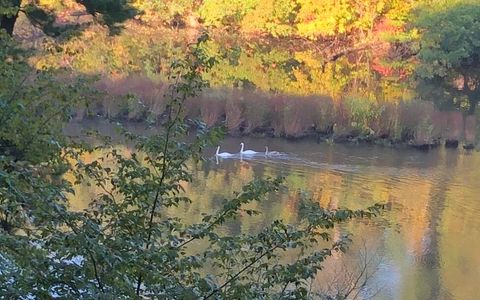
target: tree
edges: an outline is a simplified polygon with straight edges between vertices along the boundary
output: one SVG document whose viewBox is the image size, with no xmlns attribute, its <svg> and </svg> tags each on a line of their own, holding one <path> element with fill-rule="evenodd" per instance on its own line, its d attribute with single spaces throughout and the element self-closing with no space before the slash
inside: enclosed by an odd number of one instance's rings
<svg viewBox="0 0 480 300">
<path fill-rule="evenodd" d="M 12 36 L 19 13 L 24 13 L 32 24 L 42 29 L 47 34 L 54 36 L 59 34 L 67 28 L 61 28 L 54 25 L 55 19 L 55 12 L 49 8 L 41 5 L 36 1 L 20 0 L 0 0 L 0 29 L 4 29 L 10 36 Z M 132 17 L 136 14 L 136 10 L 128 4 L 129 0 L 74 0 L 78 3 L 84 6 L 87 13 L 91 14 L 98 21 L 108 26 L 112 33 L 118 32 L 118 24 Z M 62 1 L 57 1 L 60 5 Z"/>
<path fill-rule="evenodd" d="M 462 111 L 466 114 L 473 114 L 480 99 L 480 5 L 472 3 L 473 4 L 463 3 L 448 6 L 439 10 L 425 9 L 419 14 L 417 25 L 422 32 L 418 56 L 419 64 L 415 72 L 419 80 L 417 88 L 421 97 L 427 100 L 434 100 L 441 109 L 457 109 Z"/>
<path fill-rule="evenodd" d="M 200 17 L 204 20 L 205 24 L 218 27 L 223 26 L 227 27 L 232 26 L 237 26 L 241 21 L 246 13 L 254 8 L 257 4 L 259 0 L 205 0 L 199 8 L 199 13 Z"/>
<path fill-rule="evenodd" d="M 6 30 L 7 34 L 12 35 L 17 18 L 21 2 L 21 0 L 0 0 L 0 28 Z"/>
<path fill-rule="evenodd" d="M 42 222 L 43 218 L 38 214 L 33 213 L 38 207 L 36 201 L 48 201 L 52 196 L 66 187 L 63 180 L 56 180 L 66 167 L 65 162 L 62 158 L 62 152 L 68 139 L 61 134 L 63 124 L 69 120 L 74 103 L 81 105 L 82 99 L 88 95 L 88 85 L 84 85 L 81 78 L 70 82 L 66 79 L 60 84 L 57 78 L 57 72 L 34 70 L 26 63 L 25 57 L 29 55 L 25 50 L 18 48 L 13 40 L 4 33 L 0 31 L 0 121 L 2 125 L 0 131 L 0 232 L 12 233 L 25 224 L 27 219 L 35 216 L 35 222 Z"/>
<path fill-rule="evenodd" d="M 182 192 L 181 182 L 193 180 L 186 163 L 200 159 L 202 150 L 220 137 L 218 130 L 209 131 L 201 122 L 185 120 L 184 101 L 206 85 L 198 73 L 213 63 L 199 48 L 194 48 L 186 61 L 177 61 L 170 79 L 173 83 L 169 91 L 169 102 L 162 129 L 159 133 L 147 136 L 123 132 L 135 147 L 132 153 L 125 155 L 106 141 L 100 145 L 107 155 L 87 164 L 82 159 L 81 153 L 94 149 L 71 142 L 60 133 L 61 126 L 68 118 L 69 100 L 77 100 L 73 89 L 66 94 L 56 93 L 58 86 L 42 86 L 36 81 L 17 82 L 15 78 L 30 71 L 22 57 L 8 57 L 7 46 L 1 48 L 5 74 L 18 74 L 1 78 L 0 83 L 21 87 L 0 95 L 4 108 L 0 112 L 2 123 L 8 130 L 2 130 L 2 138 L 21 149 L 38 144 L 42 152 L 20 155 L 5 150 L 0 157 L 0 294 L 8 298 L 32 298 L 40 299 L 54 297 L 84 299 L 112 298 L 127 299 L 139 297 L 179 299 L 258 298 L 309 298 L 308 282 L 320 269 L 323 261 L 335 251 L 344 251 L 349 239 L 347 235 L 332 242 L 328 231 L 337 224 L 356 217 L 371 217 L 380 210 L 378 205 L 365 210 L 353 211 L 347 209 L 325 210 L 315 203 L 305 200 L 301 209 L 302 221 L 294 226 L 279 220 L 253 234 L 231 236 L 220 233 L 217 228 L 244 213 L 248 215 L 259 213 L 243 206 L 252 201 L 259 201 L 279 188 L 282 179 L 256 179 L 231 198 L 226 200 L 217 212 L 205 212 L 201 222 L 192 224 L 176 217 L 165 217 L 164 209 L 189 201 Z M 69 210 L 68 196 L 72 191 L 72 183 L 62 179 L 60 175 L 67 170 L 76 175 L 77 183 L 87 181 L 97 186 L 102 191 L 92 199 L 90 207 L 82 211 Z M 290 262 L 278 260 L 284 251 L 300 250 L 298 260 Z M 29 143 L 16 143 L 18 130 L 24 132 Z M 200 250 L 193 246 L 199 241 L 208 243 L 206 250 Z M 197 128 L 194 139 L 186 139 L 191 127 Z M 46 118 L 44 112 L 52 110 L 57 111 L 52 118 Z M 107 158 L 115 163 L 110 168 L 101 163 Z M 215 272 L 208 272 L 207 266 L 215 266 Z M 28 135 L 28 130 L 37 128 L 38 132 Z M 320 242 L 329 244 L 319 247 Z"/>
</svg>

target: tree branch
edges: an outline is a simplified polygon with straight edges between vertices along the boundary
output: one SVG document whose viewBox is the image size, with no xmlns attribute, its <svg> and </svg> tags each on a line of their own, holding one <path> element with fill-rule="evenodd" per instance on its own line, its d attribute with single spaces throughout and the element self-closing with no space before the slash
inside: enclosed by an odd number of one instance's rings
<svg viewBox="0 0 480 300">
<path fill-rule="evenodd" d="M 276 245 L 263 253 L 259 257 L 248 264 L 223 284 L 219 287 L 215 289 L 203 298 L 204 300 L 208 299 L 220 291 L 226 286 L 238 278 L 241 274 L 247 270 L 252 266 L 263 258 L 267 254 L 272 252 L 280 246 Z"/>
</svg>

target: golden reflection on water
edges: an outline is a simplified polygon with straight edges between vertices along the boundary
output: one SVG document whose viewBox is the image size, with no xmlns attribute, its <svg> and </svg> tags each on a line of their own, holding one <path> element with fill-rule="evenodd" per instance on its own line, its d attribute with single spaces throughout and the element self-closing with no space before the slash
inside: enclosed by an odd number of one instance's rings
<svg viewBox="0 0 480 300">
<path fill-rule="evenodd" d="M 345 231 L 352 232 L 354 241 L 347 255 L 335 255 L 326 265 L 325 271 L 313 284 L 319 287 L 345 264 L 355 265 L 358 252 L 367 246 L 369 254 L 381 258 L 375 268 L 376 272 L 368 282 L 378 291 L 377 299 L 476 299 L 480 272 L 480 212 L 480 154 L 457 151 L 441 150 L 425 153 L 406 149 L 400 150 L 369 146 L 334 146 L 309 142 L 293 142 L 271 139 L 247 139 L 250 148 L 263 150 L 266 143 L 270 149 L 289 153 L 285 158 L 267 158 L 260 156 L 249 160 L 230 159 L 221 161 L 217 165 L 213 159 L 193 168 L 195 181 L 183 184 L 187 194 L 192 199 L 192 203 L 169 209 L 168 213 L 196 222 L 202 219 L 201 213 L 216 210 L 224 200 L 253 178 L 263 176 L 284 176 L 287 190 L 283 190 L 262 203 L 252 203 L 249 208 L 261 211 L 262 215 L 253 217 L 243 216 L 222 229 L 225 233 L 232 234 L 255 231 L 279 217 L 290 224 L 296 222 L 300 191 L 308 191 L 312 198 L 329 208 L 362 208 L 377 202 L 387 204 L 387 210 L 381 218 L 369 221 L 358 221 L 347 224 L 333 233 L 338 236 Z M 76 194 L 71 203 L 73 209 L 84 209 L 98 191 L 94 187 L 76 186 Z M 228 139 L 222 145 L 222 150 L 236 152 L 240 140 Z M 94 153 L 88 160 L 94 159 L 100 153 Z M 122 146 L 125 155 L 131 150 Z"/>
</svg>

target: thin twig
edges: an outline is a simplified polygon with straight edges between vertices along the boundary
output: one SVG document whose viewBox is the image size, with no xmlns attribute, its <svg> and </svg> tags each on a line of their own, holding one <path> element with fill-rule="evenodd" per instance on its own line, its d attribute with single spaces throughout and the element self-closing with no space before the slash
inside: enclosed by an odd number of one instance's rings
<svg viewBox="0 0 480 300">
<path fill-rule="evenodd" d="M 168 147 L 170 139 L 171 131 L 178 120 L 180 114 L 182 109 L 182 105 L 178 104 L 178 109 L 174 118 L 171 121 L 171 115 L 173 114 L 169 110 L 169 121 L 171 122 L 167 128 L 166 133 L 165 143 L 163 151 L 162 169 L 161 173 L 162 175 L 159 181 L 157 190 L 154 199 L 151 211 L 150 212 L 150 216 L 148 226 L 148 232 L 147 243 L 144 250 L 148 250 L 150 244 L 152 232 L 153 222 L 156 210 L 160 196 L 160 189 L 166 176 L 167 167 Z M 142 279 L 142 274 L 140 273 L 137 280 L 136 294 L 140 296 L 140 291 Z M 176 83 L 178 83 L 178 76 Z M 174 92 L 172 90 L 172 95 Z M 185 96 L 182 97 L 185 98 Z"/>
<path fill-rule="evenodd" d="M 244 272 L 260 260 L 266 255 L 272 252 L 280 246 L 278 245 L 275 246 L 266 251 L 256 259 L 255 260 L 251 262 L 239 271 L 222 285 L 211 292 L 203 298 L 204 300 L 208 299 L 220 291 L 226 286 L 235 280 Z"/>
<path fill-rule="evenodd" d="M 92 263 L 94 270 L 94 275 L 98 285 L 99 289 L 104 293 L 104 287 L 102 283 L 100 278 L 96 261 L 93 255 L 93 252 L 90 250 L 89 245 L 85 245 L 85 249 L 88 253 L 88 254 L 92 261 Z M 58 214 L 69 228 L 77 235 L 80 235 L 75 226 L 72 224 L 70 222 L 63 214 Z M 10 184 L 9 183 L 9 187 L 17 193 L 19 197 L 26 201 L 25 197 L 17 190 Z M 50 215 L 52 215 L 50 210 L 46 210 L 45 208 L 41 207 L 40 207 L 44 212 Z M 85 235 L 85 239 L 92 244 L 89 238 Z"/>
</svg>

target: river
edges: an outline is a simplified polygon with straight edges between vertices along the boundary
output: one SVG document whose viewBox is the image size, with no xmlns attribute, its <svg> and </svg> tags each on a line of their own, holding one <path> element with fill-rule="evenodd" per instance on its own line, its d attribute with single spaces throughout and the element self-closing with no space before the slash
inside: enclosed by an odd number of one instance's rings
<svg viewBox="0 0 480 300">
<path fill-rule="evenodd" d="M 284 155 L 267 157 L 261 154 L 253 157 L 237 157 L 215 160 L 213 148 L 205 156 L 209 159 L 193 169 L 194 181 L 184 186 L 193 203 L 173 209 L 169 213 L 194 221 L 202 219 L 200 213 L 217 209 L 223 198 L 230 196 L 244 184 L 256 177 L 269 176 L 284 176 L 286 188 L 266 201 L 252 206 L 263 213 L 259 216 L 251 217 L 245 216 L 221 229 L 231 234 L 253 231 L 278 218 L 292 223 L 296 222 L 300 191 L 304 191 L 323 206 L 331 208 L 364 208 L 375 203 L 386 203 L 386 209 L 380 217 L 366 221 L 357 221 L 346 224 L 334 232 L 334 236 L 348 231 L 353 234 L 353 243 L 346 255 L 335 255 L 327 261 L 325 269 L 314 283 L 320 288 L 325 288 L 323 283 L 334 278 L 338 282 L 345 280 L 337 277 L 338 273 L 355 275 L 362 261 L 368 261 L 368 280 L 363 292 L 359 294 L 360 298 L 387 299 L 476 299 L 480 272 L 480 196 L 480 153 L 461 150 L 438 149 L 429 152 L 364 145 L 333 145 L 325 143 L 318 144 L 309 140 L 291 141 L 282 139 L 228 138 L 221 143 L 222 151 L 239 152 L 241 142 L 245 142 L 246 148 L 262 152 L 267 144 L 270 151 L 279 151 Z M 77 187 L 76 197 L 71 205 L 75 208 L 85 207 L 93 192 L 86 187 Z"/>
</svg>

